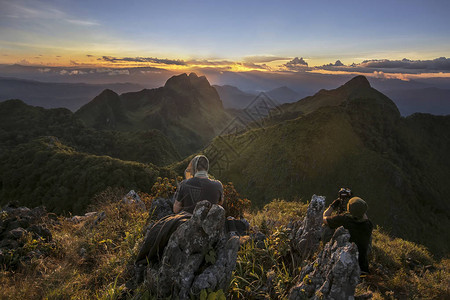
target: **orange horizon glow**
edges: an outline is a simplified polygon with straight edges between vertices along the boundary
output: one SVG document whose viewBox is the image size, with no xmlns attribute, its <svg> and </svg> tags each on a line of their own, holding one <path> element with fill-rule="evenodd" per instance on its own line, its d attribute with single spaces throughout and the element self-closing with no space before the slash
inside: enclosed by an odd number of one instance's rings
<svg viewBox="0 0 450 300">
<path fill-rule="evenodd" d="M 408 81 L 412 79 L 438 78 L 450 78 L 450 73 L 439 72 L 433 73 L 419 73 L 415 74 L 409 73 L 390 72 L 378 71 L 374 71 L 371 73 L 367 72 L 349 71 L 331 70 L 317 69 L 306 71 L 310 73 L 315 73 L 331 75 L 362 75 L 368 77 L 390 79 L 398 79 L 404 81 Z"/>
<path fill-rule="evenodd" d="M 282 67 L 288 60 L 276 60 L 262 64 L 254 64 L 243 61 L 235 61 L 223 59 L 209 60 L 199 60 L 187 58 L 180 58 L 174 59 L 166 58 L 161 60 L 178 61 L 183 65 L 148 62 L 142 62 L 122 61 L 112 62 L 102 59 L 103 56 L 90 54 L 64 56 L 60 55 L 37 55 L 25 57 L 21 56 L 4 54 L 0 56 L 0 64 L 16 64 L 39 67 L 60 67 L 70 69 L 97 68 L 108 68 L 121 69 L 141 67 L 148 67 L 175 72 L 187 72 L 191 70 L 214 69 L 217 71 L 240 72 L 249 72 L 253 71 L 277 73 L 278 72 L 296 72 Z M 362 72 L 355 68 L 355 71 L 347 70 L 333 70 L 321 68 L 323 64 L 324 59 L 317 60 L 305 58 L 310 66 L 299 72 L 303 72 L 332 75 L 363 75 L 368 77 L 390 79 L 396 79 L 407 81 L 414 79 L 437 78 L 450 78 L 450 73 L 443 72 L 411 73 L 391 72 L 384 70 L 375 70 L 372 72 Z M 313 62 L 320 62 L 321 64 L 312 65 Z M 126 56 L 116 56 L 119 57 L 128 57 Z"/>
</svg>

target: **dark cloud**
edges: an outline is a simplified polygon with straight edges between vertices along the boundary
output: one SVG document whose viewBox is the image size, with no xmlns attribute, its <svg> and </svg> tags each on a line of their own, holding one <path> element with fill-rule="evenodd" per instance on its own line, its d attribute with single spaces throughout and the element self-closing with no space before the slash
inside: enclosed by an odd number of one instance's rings
<svg viewBox="0 0 450 300">
<path fill-rule="evenodd" d="M 271 56 L 248 56 L 244 58 L 244 61 L 250 63 L 265 63 L 280 60 L 287 60 L 291 59 L 287 57 Z"/>
<path fill-rule="evenodd" d="M 385 68 L 394 69 L 410 69 L 433 70 L 450 70 L 450 58 L 441 57 L 431 60 L 411 60 L 405 58 L 401 60 L 390 60 L 386 59 L 378 60 L 367 60 L 357 65 L 358 67 L 375 68 L 381 69 Z"/>
<path fill-rule="evenodd" d="M 300 59 L 297 57 L 295 57 L 295 58 L 283 65 L 281 66 L 283 66 L 289 70 L 293 71 L 297 71 L 304 70 L 308 67 L 308 63 L 301 57 Z"/>
<path fill-rule="evenodd" d="M 258 64 L 247 62 L 243 62 L 245 63 L 237 63 L 237 64 L 245 67 L 248 68 L 264 70 L 266 70 L 270 68 L 265 64 Z"/>
<path fill-rule="evenodd" d="M 218 61 L 200 60 L 190 60 L 185 62 L 187 63 L 185 64 L 192 65 L 198 65 L 217 66 L 226 66 L 232 64 L 233 64 L 233 62 L 225 60 Z"/>
<path fill-rule="evenodd" d="M 332 63 L 326 64 L 321 67 L 341 67 L 346 66 L 339 60 L 337 60 L 334 64 Z"/>
<path fill-rule="evenodd" d="M 92 55 L 88 54 L 85 56 L 90 57 L 95 57 Z"/>
<path fill-rule="evenodd" d="M 70 60 L 70 64 L 75 65 L 79 65 L 79 63 L 73 60 Z"/>
<path fill-rule="evenodd" d="M 114 63 L 121 62 L 140 62 L 145 63 L 145 62 L 162 64 L 171 65 L 187 65 L 185 64 L 187 63 L 182 60 L 178 60 L 162 59 L 147 57 L 149 58 L 141 57 L 126 57 L 120 58 L 109 56 L 102 56 L 102 60 Z"/>
</svg>

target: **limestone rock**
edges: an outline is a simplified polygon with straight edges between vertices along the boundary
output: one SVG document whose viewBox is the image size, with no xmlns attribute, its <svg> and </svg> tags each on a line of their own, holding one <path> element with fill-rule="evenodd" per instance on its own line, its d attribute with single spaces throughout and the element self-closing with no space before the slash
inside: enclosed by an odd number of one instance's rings
<svg viewBox="0 0 450 300">
<path fill-rule="evenodd" d="M 290 291 L 289 299 L 353 299 L 356 286 L 359 282 L 360 270 L 358 262 L 358 250 L 355 244 L 349 242 L 350 236 L 349 232 L 343 227 L 339 227 L 335 232 L 332 238 L 324 247 L 315 261 L 304 268 L 300 276 L 300 282 Z"/>
<path fill-rule="evenodd" d="M 160 298 L 170 296 L 181 299 L 188 299 L 191 295 L 198 299 L 201 289 L 222 290 L 227 291 L 232 271 L 235 267 L 239 245 L 239 238 L 235 236 L 229 237 L 225 230 L 225 211 L 221 206 L 215 205 L 205 200 L 198 203 L 191 218 L 180 226 L 172 235 L 163 253 L 162 260 L 158 266 L 149 266 L 147 270 L 147 282 L 151 290 L 157 293 Z"/>
<path fill-rule="evenodd" d="M 303 261 L 311 257 L 311 255 L 315 253 L 318 248 L 320 242 L 323 222 L 323 213 L 325 205 L 325 197 L 321 196 L 313 195 L 307 210 L 306 216 L 302 223 L 297 225 L 299 228 L 294 227 L 292 231 L 293 236 L 291 240 L 292 248 L 298 257 L 299 261 Z"/>
<path fill-rule="evenodd" d="M 23 237 L 26 233 L 26 231 L 22 228 L 20 226 L 9 231 L 5 236 L 8 239 L 13 239 L 17 240 Z"/>
<path fill-rule="evenodd" d="M 45 241 L 46 244 L 52 240 L 52 235 L 50 231 L 43 223 L 43 218 L 46 214 L 45 208 L 41 207 L 31 209 L 24 207 L 9 206 L 9 205 L 0 210 L 0 264 L 5 264 L 7 268 L 14 268 L 20 263 L 27 263 L 33 258 L 38 257 L 42 257 L 43 253 L 38 249 L 31 250 L 24 246 L 26 241 L 25 237 L 31 234 L 34 239 Z M 12 252 L 19 258 L 16 260 L 11 260 L 8 256 Z"/>
<path fill-rule="evenodd" d="M 133 190 L 132 190 L 129 192 L 123 197 L 122 201 L 127 204 L 135 204 L 139 209 L 144 210 L 146 209 L 145 204 L 141 199 L 139 195 Z"/>
<path fill-rule="evenodd" d="M 84 222 L 83 226 L 86 227 L 92 227 L 97 225 L 104 220 L 107 216 L 105 212 L 104 211 L 98 212 L 92 211 L 94 212 L 88 212 L 83 215 L 84 216 L 79 216 L 77 215 L 70 218 L 66 218 L 66 220 L 70 221 L 76 224 L 78 224 Z"/>
<path fill-rule="evenodd" d="M 152 220 L 158 220 L 166 216 L 174 213 L 173 210 L 173 202 L 171 199 L 161 198 L 157 198 L 152 201 L 151 206 L 149 210 L 149 218 Z"/>
</svg>

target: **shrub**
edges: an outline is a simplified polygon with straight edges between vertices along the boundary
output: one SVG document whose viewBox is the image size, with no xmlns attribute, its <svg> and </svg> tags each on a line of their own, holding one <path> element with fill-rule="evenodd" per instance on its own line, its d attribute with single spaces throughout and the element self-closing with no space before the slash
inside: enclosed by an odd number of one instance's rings
<svg viewBox="0 0 450 300">
<path fill-rule="evenodd" d="M 223 186 L 224 190 L 224 205 L 226 212 L 227 216 L 231 216 L 237 218 L 241 218 L 244 214 L 251 206 L 251 201 L 245 198 L 241 198 L 239 194 L 236 190 L 232 182 L 230 182 Z"/>
</svg>

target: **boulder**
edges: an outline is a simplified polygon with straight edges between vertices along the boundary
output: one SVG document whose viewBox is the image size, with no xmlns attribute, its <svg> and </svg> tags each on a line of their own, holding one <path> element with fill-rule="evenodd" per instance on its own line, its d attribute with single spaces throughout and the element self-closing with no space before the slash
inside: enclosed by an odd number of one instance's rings
<svg viewBox="0 0 450 300">
<path fill-rule="evenodd" d="M 133 190 L 132 190 L 122 198 L 122 201 L 127 204 L 134 204 L 140 209 L 145 211 L 146 209 L 145 204 L 141 199 L 139 195 Z"/>
<path fill-rule="evenodd" d="M 174 214 L 173 209 L 173 200 L 159 197 L 161 198 L 154 199 L 151 204 L 149 211 L 149 219 L 152 220 L 157 220 L 162 219 L 162 218 L 171 214 Z"/>
<path fill-rule="evenodd" d="M 307 210 L 306 216 L 302 222 L 298 224 L 294 224 L 291 234 L 291 244 L 294 252 L 300 262 L 308 259 L 316 252 L 319 246 L 321 238 L 323 219 L 323 213 L 325 206 L 325 197 L 321 196 L 313 195 Z"/>
<path fill-rule="evenodd" d="M 18 227 L 16 228 L 11 230 L 4 236 L 8 239 L 11 239 L 18 240 L 22 238 L 27 232 L 27 231 L 20 227 Z"/>
<path fill-rule="evenodd" d="M 353 299 L 356 286 L 359 282 L 360 272 L 358 261 L 358 250 L 355 244 L 349 242 L 350 236 L 349 232 L 343 227 L 339 227 L 335 232 L 332 238 L 324 247 L 314 262 L 309 264 L 302 270 L 299 283 L 291 289 L 289 296 L 290 300 L 299 299 Z"/>
<path fill-rule="evenodd" d="M 46 214 L 45 208 L 39 207 L 31 209 L 24 207 L 18 207 L 9 205 L 0 210 L 0 264 L 4 264 L 8 268 L 14 269 L 20 263 L 28 263 L 33 258 L 44 256 L 40 249 L 34 249 L 30 251 L 29 247 L 25 247 L 26 240 L 25 237 L 31 234 L 34 239 L 38 240 L 42 240 L 48 243 L 52 240 L 52 235 L 49 229 L 44 226 L 43 218 Z M 8 253 L 13 253 L 19 259 L 10 259 Z"/>
<path fill-rule="evenodd" d="M 147 270 L 147 282 L 149 289 L 160 297 L 166 297 L 170 296 L 180 299 L 199 298 L 200 292 L 205 289 L 226 291 L 230 282 L 232 271 L 236 265 L 237 253 L 239 246 L 239 237 L 227 234 L 225 228 L 225 211 L 221 206 L 205 201 L 198 202 L 192 216 L 189 220 L 180 225 L 170 238 L 168 244 L 164 250 L 161 262 L 155 266 L 150 265 Z"/>
<path fill-rule="evenodd" d="M 29 229 L 28 227 L 28 231 L 33 233 L 33 237 L 36 238 L 42 237 L 43 239 L 47 241 L 51 241 L 52 239 L 52 235 L 50 230 L 42 225 L 40 225 L 34 224 L 36 225 L 32 225 Z"/>
</svg>

